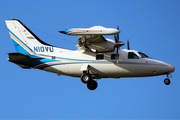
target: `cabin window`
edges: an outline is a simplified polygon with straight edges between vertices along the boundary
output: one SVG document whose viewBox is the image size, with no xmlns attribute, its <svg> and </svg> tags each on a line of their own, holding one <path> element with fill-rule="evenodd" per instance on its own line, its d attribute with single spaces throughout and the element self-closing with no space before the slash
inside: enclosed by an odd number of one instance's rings
<svg viewBox="0 0 180 120">
<path fill-rule="evenodd" d="M 139 57 L 133 52 L 129 52 L 128 55 L 128 59 L 139 59 Z"/>
<path fill-rule="evenodd" d="M 104 59 L 104 55 L 102 54 L 97 54 L 96 56 L 96 60 L 100 60 Z"/>
<path fill-rule="evenodd" d="M 111 54 L 111 59 L 119 59 L 119 54 Z"/>
</svg>

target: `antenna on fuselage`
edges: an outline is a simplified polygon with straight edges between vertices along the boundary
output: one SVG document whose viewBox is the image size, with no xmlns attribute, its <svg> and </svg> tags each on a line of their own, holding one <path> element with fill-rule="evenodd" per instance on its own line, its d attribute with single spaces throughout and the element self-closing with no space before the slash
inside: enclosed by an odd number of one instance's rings
<svg viewBox="0 0 180 120">
<path fill-rule="evenodd" d="M 127 41 L 127 49 L 130 50 L 130 46 L 129 39 Z"/>
</svg>

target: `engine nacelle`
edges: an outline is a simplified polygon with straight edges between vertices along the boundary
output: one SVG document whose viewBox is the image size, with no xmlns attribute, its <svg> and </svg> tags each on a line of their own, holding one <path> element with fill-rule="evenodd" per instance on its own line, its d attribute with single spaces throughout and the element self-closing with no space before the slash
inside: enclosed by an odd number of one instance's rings
<svg viewBox="0 0 180 120">
<path fill-rule="evenodd" d="M 85 40 L 82 36 L 80 36 L 78 37 L 78 41 L 77 48 L 79 48 L 84 47 L 91 50 L 93 52 L 103 53 L 106 52 L 113 52 L 115 49 L 120 47 L 124 45 L 124 43 L 120 41 L 119 43 L 115 43 L 115 40 L 110 39 L 106 38 L 103 38 L 106 40 L 100 41 L 92 41 L 92 39 L 98 39 L 97 38 L 97 36 L 94 36 L 94 38 L 91 37 L 93 36 L 86 36 Z M 91 40 L 88 39 L 90 38 Z M 87 42 L 84 42 L 85 41 Z"/>
<path fill-rule="evenodd" d="M 110 41 L 104 41 L 106 42 L 94 43 L 95 44 L 92 43 L 88 45 L 87 45 L 90 49 L 95 50 L 100 53 L 105 52 L 113 52 L 115 49 L 115 43 L 114 43 Z"/>
</svg>

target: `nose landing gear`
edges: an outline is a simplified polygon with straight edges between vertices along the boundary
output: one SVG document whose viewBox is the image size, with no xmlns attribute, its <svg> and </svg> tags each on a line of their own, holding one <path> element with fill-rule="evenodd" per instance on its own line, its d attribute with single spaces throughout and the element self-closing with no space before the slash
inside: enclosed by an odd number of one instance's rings
<svg viewBox="0 0 180 120">
<path fill-rule="evenodd" d="M 170 85 L 171 82 L 169 78 L 165 78 L 164 81 L 165 85 Z"/>
<path fill-rule="evenodd" d="M 169 74 L 167 74 L 167 78 L 164 79 L 165 86 L 166 85 L 170 85 L 171 82 L 169 78 Z M 171 78 L 173 77 L 171 76 L 170 74 Z"/>
</svg>

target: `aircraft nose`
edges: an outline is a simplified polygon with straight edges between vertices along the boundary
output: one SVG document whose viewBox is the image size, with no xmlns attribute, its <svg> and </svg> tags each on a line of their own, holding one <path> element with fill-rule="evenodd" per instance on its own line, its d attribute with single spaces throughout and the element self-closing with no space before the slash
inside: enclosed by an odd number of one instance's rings
<svg viewBox="0 0 180 120">
<path fill-rule="evenodd" d="M 168 65 L 169 72 L 171 73 L 175 71 L 175 67 L 171 65 Z"/>
<path fill-rule="evenodd" d="M 162 61 L 154 60 L 153 63 L 155 61 L 157 65 L 154 67 L 158 70 L 157 71 L 163 74 L 166 73 L 171 73 L 175 71 L 175 67 L 173 65 L 166 63 Z"/>
</svg>

